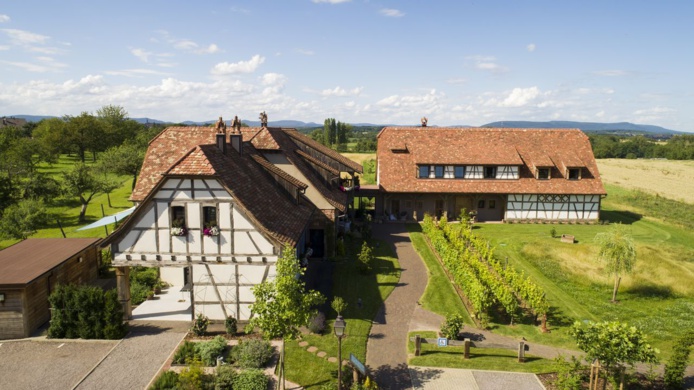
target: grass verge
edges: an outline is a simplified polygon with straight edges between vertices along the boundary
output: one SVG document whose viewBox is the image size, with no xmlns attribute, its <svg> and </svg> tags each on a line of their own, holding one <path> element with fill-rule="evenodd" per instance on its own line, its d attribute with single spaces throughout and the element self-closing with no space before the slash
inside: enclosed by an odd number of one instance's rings
<svg viewBox="0 0 694 390">
<path fill-rule="evenodd" d="M 433 344 L 422 344 L 421 356 L 412 356 L 409 360 L 409 364 L 415 366 L 438 367 L 486 370 L 536 373 L 544 373 L 556 371 L 555 361 L 538 357 L 526 353 L 526 359 L 524 363 L 519 363 L 517 359 L 517 352 L 511 350 L 487 348 L 470 348 L 470 359 L 464 360 L 463 355 L 463 346 L 457 346 L 439 347 Z M 437 338 L 436 332 L 413 332 L 408 334 L 408 350 L 409 354 L 414 354 L 414 343 L 409 339 L 417 334 L 426 338 Z"/>
</svg>

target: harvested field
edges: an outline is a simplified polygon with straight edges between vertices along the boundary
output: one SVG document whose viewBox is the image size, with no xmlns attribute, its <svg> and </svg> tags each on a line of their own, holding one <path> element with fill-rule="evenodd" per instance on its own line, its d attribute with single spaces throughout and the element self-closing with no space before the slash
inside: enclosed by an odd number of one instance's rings
<svg viewBox="0 0 694 390">
<path fill-rule="evenodd" d="M 376 153 L 341 153 L 343 156 L 351 160 L 363 165 L 364 161 L 371 159 L 375 159 L 376 157 Z"/>
<path fill-rule="evenodd" d="M 600 174 L 604 183 L 611 184 L 630 189 L 636 189 L 651 193 L 654 193 L 666 198 L 694 203 L 694 161 L 655 160 L 603 159 L 597 160 Z"/>
</svg>

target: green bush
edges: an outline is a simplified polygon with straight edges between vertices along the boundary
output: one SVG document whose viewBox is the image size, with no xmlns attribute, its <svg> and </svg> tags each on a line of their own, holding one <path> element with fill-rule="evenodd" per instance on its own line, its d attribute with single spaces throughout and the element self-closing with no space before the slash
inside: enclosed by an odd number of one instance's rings
<svg viewBox="0 0 694 390">
<path fill-rule="evenodd" d="M 464 321 L 462 316 L 458 314 L 450 314 L 446 316 L 446 319 L 442 325 L 440 331 L 442 335 L 448 339 L 452 339 L 453 340 L 457 339 L 460 332 L 464 325 Z"/>
<path fill-rule="evenodd" d="M 261 368 L 266 364 L 275 352 L 269 342 L 264 340 L 253 339 L 249 340 L 241 341 L 237 346 L 232 349 L 231 354 L 232 359 L 236 365 L 242 368 Z"/>
<path fill-rule="evenodd" d="M 235 382 L 238 375 L 235 369 L 228 365 L 224 365 L 217 368 L 215 378 L 215 390 L 232 390 Z"/>
<path fill-rule="evenodd" d="M 210 322 L 208 317 L 201 313 L 196 317 L 190 330 L 197 336 L 203 336 L 206 334 L 207 328 Z"/>
<path fill-rule="evenodd" d="M 237 325 L 237 319 L 232 316 L 228 316 L 225 320 L 225 325 L 226 333 L 230 335 L 234 335 L 238 332 Z"/>
<path fill-rule="evenodd" d="M 322 334 L 325 329 L 326 325 L 326 320 L 324 312 L 317 312 L 310 321 L 308 327 L 311 332 L 317 334 Z"/>
<path fill-rule="evenodd" d="M 227 342 L 225 338 L 221 336 L 217 336 L 213 339 L 208 341 L 203 342 L 195 343 L 195 348 L 196 356 L 198 356 L 204 365 L 211 366 L 215 365 L 217 357 L 222 355 L 227 345 Z"/>
<path fill-rule="evenodd" d="M 175 390 L 179 383 L 179 376 L 177 372 L 171 371 L 166 371 L 161 374 L 149 388 L 149 390 Z"/>
<path fill-rule="evenodd" d="M 173 359 L 173 364 L 185 364 L 189 361 L 193 361 L 196 355 L 196 350 L 195 343 L 189 341 L 185 341 L 178 349 L 175 353 Z"/>
<path fill-rule="evenodd" d="M 117 298 L 117 294 L 114 290 L 106 293 L 100 288 L 90 286 L 58 285 L 48 299 L 52 310 L 52 314 L 48 332 L 48 338 L 70 338 L 97 339 L 105 338 L 114 339 L 123 337 L 126 331 L 126 326 L 123 321 L 122 309 Z"/>
<path fill-rule="evenodd" d="M 555 360 L 557 368 L 557 378 L 554 384 L 558 390 L 577 390 L 582 389 L 582 385 L 584 381 L 585 372 L 585 368 L 582 364 L 581 361 L 574 356 L 571 356 L 571 361 L 566 361 L 563 356 L 559 355 Z"/>
<path fill-rule="evenodd" d="M 204 372 L 201 361 L 196 358 L 191 362 L 189 362 L 189 365 L 183 369 L 179 375 L 179 384 L 176 390 L 182 389 L 189 390 L 195 390 L 202 389 L 203 385 L 204 377 Z"/>
<path fill-rule="evenodd" d="M 245 370 L 239 373 L 233 385 L 233 390 L 266 390 L 268 386 L 269 379 L 261 370 L 253 369 L 248 369 L 250 370 Z"/>
<path fill-rule="evenodd" d="M 159 282 L 159 276 L 157 268 L 141 267 L 132 267 L 130 270 L 130 283 L 138 283 L 145 286 L 150 290 L 153 290 Z"/>
<path fill-rule="evenodd" d="M 692 345 L 694 345 L 694 331 L 690 330 L 680 339 L 678 341 L 673 349 L 673 353 L 671 358 L 665 366 L 664 377 L 664 381 L 668 389 L 684 389 L 684 375 L 688 363 Z"/>
<path fill-rule="evenodd" d="M 145 285 L 138 282 L 131 282 L 130 287 L 131 303 L 134 305 L 138 305 L 145 301 L 150 294 L 151 294 L 152 290 Z"/>
</svg>

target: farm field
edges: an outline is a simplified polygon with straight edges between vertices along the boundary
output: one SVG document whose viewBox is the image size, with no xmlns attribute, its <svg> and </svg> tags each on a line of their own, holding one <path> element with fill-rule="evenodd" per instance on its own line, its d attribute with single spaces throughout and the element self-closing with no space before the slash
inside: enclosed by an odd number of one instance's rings
<svg viewBox="0 0 694 390">
<path fill-rule="evenodd" d="M 636 160 L 626 159 L 601 159 L 597 161 L 603 183 L 614 185 L 629 189 L 636 189 L 655 194 L 669 199 L 682 200 L 688 203 L 694 203 L 694 161 L 652 160 L 640 159 Z"/>
<path fill-rule="evenodd" d="M 375 159 L 376 157 L 376 153 L 341 153 L 344 157 L 348 158 L 353 161 L 357 162 L 359 164 L 363 165 L 364 161 L 371 159 Z"/>
</svg>

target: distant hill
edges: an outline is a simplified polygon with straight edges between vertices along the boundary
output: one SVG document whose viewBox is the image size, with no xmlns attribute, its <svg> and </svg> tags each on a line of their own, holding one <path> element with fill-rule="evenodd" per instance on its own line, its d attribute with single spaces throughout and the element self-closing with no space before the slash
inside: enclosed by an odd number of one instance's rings
<svg viewBox="0 0 694 390">
<path fill-rule="evenodd" d="M 609 123 L 584 122 L 566 121 L 550 121 L 544 122 L 522 121 L 498 121 L 483 125 L 480 127 L 513 128 L 577 128 L 585 132 L 602 133 L 613 133 L 625 135 L 623 133 L 642 134 L 667 134 L 671 135 L 683 133 L 681 132 L 664 128 L 659 126 L 634 124 L 629 122 Z"/>
</svg>

